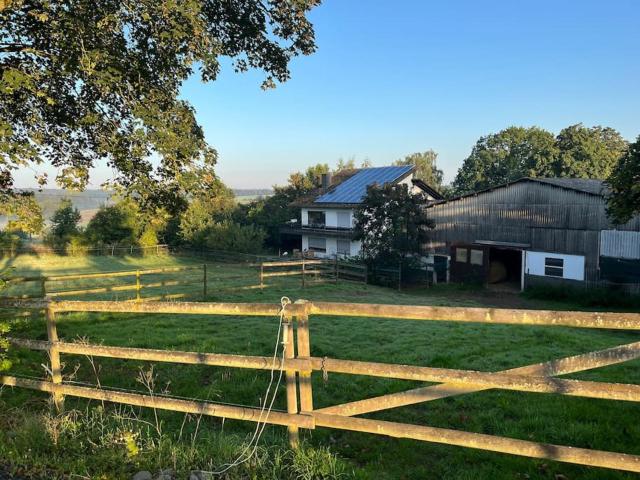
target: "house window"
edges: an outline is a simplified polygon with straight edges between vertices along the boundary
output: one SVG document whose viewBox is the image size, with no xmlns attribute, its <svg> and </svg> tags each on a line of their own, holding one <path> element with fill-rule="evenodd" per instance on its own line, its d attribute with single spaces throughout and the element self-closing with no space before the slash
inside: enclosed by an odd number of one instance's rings
<svg viewBox="0 0 640 480">
<path fill-rule="evenodd" d="M 545 276 L 564 277 L 564 259 L 561 258 L 545 257 Z"/>
<path fill-rule="evenodd" d="M 465 248 L 457 248 L 456 251 L 456 262 L 463 263 L 467 263 L 468 255 L 468 250 Z"/>
<path fill-rule="evenodd" d="M 483 251 L 481 250 L 472 249 L 471 251 L 470 249 L 470 263 L 473 265 L 483 265 Z"/>
<path fill-rule="evenodd" d="M 318 237 L 309 237 L 308 242 L 308 250 L 316 252 L 325 253 L 326 251 L 326 238 Z"/>
<path fill-rule="evenodd" d="M 310 227 L 324 228 L 326 223 L 326 217 L 324 211 L 308 211 L 308 223 Z"/>
<path fill-rule="evenodd" d="M 351 215 L 349 211 L 338 211 L 337 214 L 337 224 L 338 228 L 344 229 L 348 229 L 352 227 L 351 222 Z"/>
<path fill-rule="evenodd" d="M 346 239 L 337 239 L 337 253 L 343 255 L 350 255 L 350 240 Z"/>
</svg>

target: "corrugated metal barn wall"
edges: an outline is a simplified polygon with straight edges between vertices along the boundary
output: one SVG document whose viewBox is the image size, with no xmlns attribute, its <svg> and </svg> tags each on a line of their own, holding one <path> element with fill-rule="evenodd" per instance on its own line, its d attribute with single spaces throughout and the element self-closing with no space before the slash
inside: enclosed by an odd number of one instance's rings
<svg viewBox="0 0 640 480">
<path fill-rule="evenodd" d="M 538 250 L 586 256 L 586 280 L 595 280 L 597 276 L 600 230 L 613 228 L 606 214 L 606 205 L 603 197 L 535 182 L 525 181 L 512 184 L 508 186 L 428 207 L 428 215 L 435 223 L 435 229 L 430 231 L 431 240 L 426 247 L 438 253 L 448 253 L 451 245 L 455 243 L 472 243 L 478 240 L 487 240 L 530 244 L 532 250 Z M 640 219 L 636 218 L 624 226 L 618 226 L 618 230 L 640 230 Z"/>
</svg>

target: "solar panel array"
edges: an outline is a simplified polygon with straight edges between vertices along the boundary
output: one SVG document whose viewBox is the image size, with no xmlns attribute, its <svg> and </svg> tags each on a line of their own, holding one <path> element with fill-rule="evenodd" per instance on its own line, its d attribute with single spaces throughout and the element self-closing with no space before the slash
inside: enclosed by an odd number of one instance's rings
<svg viewBox="0 0 640 480">
<path fill-rule="evenodd" d="M 363 169 L 334 188 L 316 199 L 313 203 L 360 203 L 365 196 L 367 187 L 375 183 L 381 186 L 387 183 L 392 182 L 409 172 L 414 167 L 410 166 L 392 166 L 390 167 L 383 167 L 367 168 Z"/>
</svg>

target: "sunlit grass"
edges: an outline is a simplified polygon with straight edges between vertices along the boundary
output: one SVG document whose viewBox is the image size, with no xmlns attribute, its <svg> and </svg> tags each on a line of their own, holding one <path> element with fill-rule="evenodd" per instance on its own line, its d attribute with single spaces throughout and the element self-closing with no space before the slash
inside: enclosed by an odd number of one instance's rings
<svg viewBox="0 0 640 480">
<path fill-rule="evenodd" d="M 312 316 L 310 321 L 312 354 L 317 356 L 443 367 L 495 371 L 600 349 L 640 340 L 638 333 L 549 327 L 492 325 Z M 465 430 L 581 447 L 640 454 L 640 425 L 632 420 L 640 415 L 637 404 L 548 395 L 498 391 L 487 391 L 369 415 L 373 418 Z M 559 473 L 570 479 L 612 479 L 633 478 L 630 474 L 516 457 L 441 445 L 324 429 L 302 432 L 312 458 L 318 448 L 327 448 L 350 463 L 360 478 L 385 479 L 487 479 L 510 478 L 555 479 Z M 268 355 L 273 349 L 277 327 L 277 318 L 68 313 L 59 315 L 59 335 L 66 340 L 84 338 L 93 343 L 206 352 Z M 256 272 L 245 267 L 220 265 L 209 269 L 211 282 L 219 282 L 219 288 L 209 288 L 209 301 L 276 302 L 282 297 L 355 302 L 479 306 L 478 293 L 452 287 L 403 292 L 351 282 L 303 287 L 297 277 L 272 281 L 262 293 L 259 289 L 226 290 L 224 278 L 245 269 L 248 281 L 257 279 Z M 154 368 L 158 389 L 166 388 L 174 395 L 249 405 L 258 405 L 268 382 L 268 373 L 248 370 L 157 363 Z M 326 383 L 320 374 L 313 374 L 314 403 L 316 408 L 412 388 L 421 383 L 357 376 L 330 374 Z M 73 381 L 96 383 L 96 375 L 104 386 L 141 390 L 136 379 L 141 368 L 148 369 L 149 363 L 95 358 L 95 371 L 87 358 L 63 355 L 66 375 L 77 369 Z M 209 418 L 202 427 L 203 446 L 213 438 L 239 443 L 252 431 L 253 424 Z M 640 383 L 640 361 L 574 375 L 570 377 L 619 382 Z M 14 373 L 42 377 L 46 355 L 23 350 L 13 350 Z M 46 396 L 17 389 L 2 392 L 8 409 L 27 402 L 31 411 L 42 411 Z M 14 320 L 14 336 L 46 339 L 46 328 L 40 315 Z M 179 432 L 185 416 L 162 411 L 163 433 Z M 281 427 L 271 427 L 263 445 L 280 445 L 286 452 L 286 432 Z M 112 467 L 114 472 L 130 472 L 139 466 L 126 460 Z M 85 411 L 88 402 L 68 397 L 66 406 Z M 5 434 L 0 448 L 22 450 Z M 165 258 L 171 264 L 200 262 L 196 260 Z M 153 415 L 144 410 L 139 412 L 140 418 L 153 422 Z M 282 386 L 276 408 L 285 408 Z M 194 434 L 194 424 L 187 424 L 184 435 Z M 103 269 L 115 270 L 107 260 L 101 259 Z M 64 450 L 57 456 L 64 465 Z M 193 299 L 201 292 L 194 287 Z M 50 268 L 61 268 L 53 261 Z"/>
</svg>

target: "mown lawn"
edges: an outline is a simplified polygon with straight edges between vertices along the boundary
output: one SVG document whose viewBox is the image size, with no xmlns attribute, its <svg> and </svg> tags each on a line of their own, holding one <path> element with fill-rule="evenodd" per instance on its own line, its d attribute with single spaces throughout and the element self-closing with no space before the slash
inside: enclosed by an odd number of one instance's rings
<svg viewBox="0 0 640 480">
<path fill-rule="evenodd" d="M 310 319 L 312 356 L 495 371 L 605 348 L 640 340 L 640 335 L 632 332 L 583 330 L 560 327 L 536 327 L 374 319 L 316 317 Z M 372 418 L 457 429 L 580 447 L 640 454 L 640 406 L 632 403 L 502 391 L 486 391 L 368 415 Z M 303 432 L 304 441 L 312 447 L 327 447 L 348 463 L 343 478 L 400 479 L 558 479 L 612 479 L 635 478 L 632 474 L 510 456 L 442 445 L 324 429 Z M 273 351 L 278 318 L 220 317 L 163 315 L 72 314 L 58 315 L 59 336 L 67 340 L 84 338 L 93 343 L 207 352 L 268 355 Z M 297 278 L 276 280 L 262 292 L 257 289 L 225 289 L 224 276 L 234 276 L 245 267 L 209 266 L 211 301 L 279 302 L 280 297 L 353 302 L 471 306 L 491 303 L 491 296 L 454 288 L 425 289 L 400 293 L 394 290 L 348 282 L 318 285 L 302 289 Z M 157 363 L 154 367 L 157 391 L 166 389 L 173 395 L 257 406 L 266 388 L 270 373 L 245 370 Z M 313 374 L 314 406 L 322 407 L 416 387 L 420 383 L 333 374 L 325 381 L 320 374 Z M 95 359 L 95 368 L 83 357 L 63 356 L 66 375 L 75 372 L 73 381 L 96 383 L 97 376 L 102 386 L 145 390 L 136 380 L 141 370 L 151 366 L 142 362 Z M 69 259 L 16 259 L 16 270 L 64 271 L 115 270 L 151 266 L 202 263 L 194 258 L 92 258 L 69 261 Z M 640 384 L 640 360 L 570 376 L 575 378 Z M 252 433 L 253 424 L 204 418 L 199 428 L 203 439 L 212 434 L 233 437 Z M 4 312 L 13 322 L 12 335 L 46 340 L 46 329 L 40 314 L 27 317 Z M 23 350 L 12 350 L 13 373 L 41 377 L 46 356 Z M 26 402 L 31 409 L 45 409 L 45 396 L 22 390 L 4 390 L 0 398 L 8 411 Z M 181 430 L 184 415 L 159 411 L 165 433 Z M 125 460 L 104 478 L 125 478 L 138 467 L 133 460 Z M 268 444 L 282 445 L 287 435 L 283 428 L 272 427 L 264 441 Z M 0 435 L 0 452 L 14 452 L 7 458 L 21 458 L 9 435 Z M 67 398 L 67 408 L 86 409 L 86 401 Z M 284 409 L 284 390 L 282 386 L 276 407 Z M 189 420 L 183 429 L 193 433 L 196 423 Z M 152 412 L 143 412 L 144 418 L 155 424 Z M 201 287 L 193 286 L 193 298 L 201 294 Z M 549 306 L 528 301 L 527 307 Z M 246 275 L 255 284 L 255 270 Z M 202 458 L 194 457 L 193 463 L 202 463 Z M 158 468 L 167 459 L 158 459 Z"/>
</svg>

